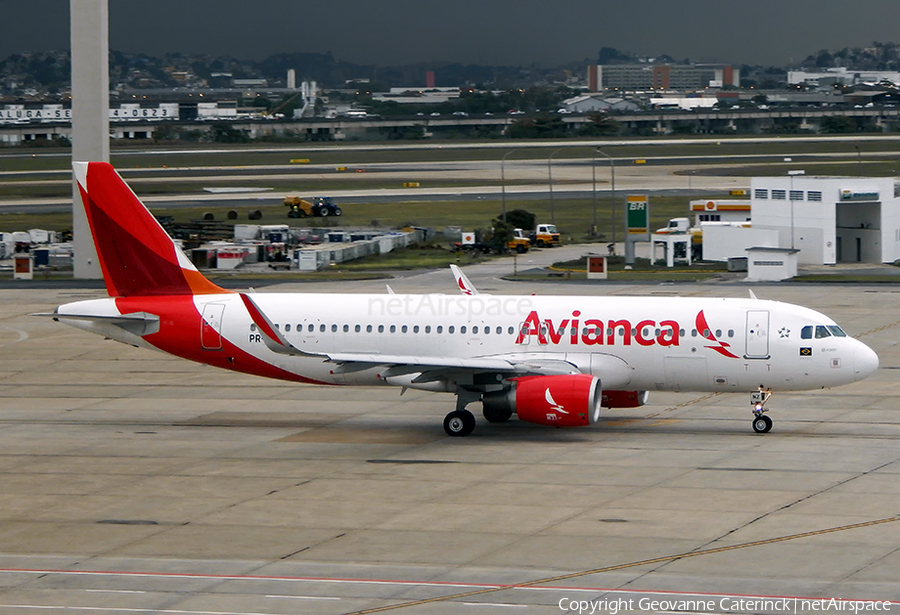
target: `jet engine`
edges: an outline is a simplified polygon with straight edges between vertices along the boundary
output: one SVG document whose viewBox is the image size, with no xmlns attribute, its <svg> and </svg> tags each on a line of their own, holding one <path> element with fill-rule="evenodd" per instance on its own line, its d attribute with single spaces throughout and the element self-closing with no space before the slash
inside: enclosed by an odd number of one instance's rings
<svg viewBox="0 0 900 615">
<path fill-rule="evenodd" d="M 608 390 L 603 392 L 602 397 L 601 406 L 607 408 L 633 408 L 645 405 L 648 401 L 649 395 L 648 391 L 626 391 Z"/>
<path fill-rule="evenodd" d="M 502 391 L 486 393 L 482 400 L 486 415 L 501 416 L 515 412 L 520 420 L 537 424 L 564 427 L 585 426 L 597 421 L 600 414 L 602 392 L 600 381 L 597 377 L 585 374 L 572 375 L 530 376 L 512 379 L 512 386 Z"/>
</svg>

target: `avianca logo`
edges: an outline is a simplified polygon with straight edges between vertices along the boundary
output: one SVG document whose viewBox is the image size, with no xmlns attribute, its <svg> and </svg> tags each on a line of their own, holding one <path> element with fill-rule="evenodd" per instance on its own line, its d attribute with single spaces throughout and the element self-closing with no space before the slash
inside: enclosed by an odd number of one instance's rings
<svg viewBox="0 0 900 615">
<path fill-rule="evenodd" d="M 620 320 L 580 319 L 581 311 L 574 310 L 571 317 L 555 323 L 550 319 L 541 319 L 536 311 L 531 311 L 521 326 L 516 340 L 517 344 L 527 343 L 531 336 L 535 336 L 540 345 L 558 345 L 562 343 L 568 343 L 572 345 L 621 345 L 630 346 L 633 342 L 642 346 L 649 346 L 657 344 L 663 346 L 679 346 L 680 328 L 678 322 L 671 320 L 663 320 L 658 323 L 652 320 L 644 320 L 634 323 L 626 319 Z"/>
<path fill-rule="evenodd" d="M 644 320 L 634 323 L 627 319 L 615 320 L 590 319 L 580 320 L 581 312 L 574 309 L 571 317 L 554 323 L 552 319 L 541 319 L 537 311 L 531 311 L 521 326 L 516 340 L 516 344 L 527 344 L 533 335 L 541 345 L 617 345 L 630 346 L 634 344 L 642 346 L 679 346 L 682 332 L 679 322 L 672 320 Z M 705 347 L 729 358 L 739 358 L 729 350 L 731 344 L 717 339 L 708 324 L 702 309 L 697 315 L 695 321 L 696 330 L 699 336 L 713 343 Z"/>
<path fill-rule="evenodd" d="M 570 414 L 564 410 L 564 407 L 556 402 L 555 401 L 548 386 L 545 392 L 545 399 L 550 406 L 552 411 L 558 412 L 564 414 Z"/>
<path fill-rule="evenodd" d="M 696 329 L 701 336 L 717 345 L 704 346 L 713 350 L 728 358 L 739 358 L 728 350 L 730 344 L 719 340 L 714 336 L 707 322 L 703 311 L 701 310 L 697 315 L 695 323 Z"/>
<path fill-rule="evenodd" d="M 472 290 L 467 287 L 464 282 L 462 278 L 459 278 L 457 281 L 459 287 L 463 294 L 468 295 L 473 295 Z"/>
</svg>

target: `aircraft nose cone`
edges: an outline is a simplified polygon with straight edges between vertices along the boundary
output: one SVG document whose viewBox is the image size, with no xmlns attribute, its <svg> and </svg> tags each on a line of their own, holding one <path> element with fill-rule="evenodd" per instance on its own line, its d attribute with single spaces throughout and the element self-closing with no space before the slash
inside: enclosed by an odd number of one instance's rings
<svg viewBox="0 0 900 615">
<path fill-rule="evenodd" d="M 877 354 L 870 348 L 864 344 L 860 343 L 854 354 L 854 370 L 860 379 L 867 377 L 876 371 L 879 366 L 879 359 Z"/>
</svg>

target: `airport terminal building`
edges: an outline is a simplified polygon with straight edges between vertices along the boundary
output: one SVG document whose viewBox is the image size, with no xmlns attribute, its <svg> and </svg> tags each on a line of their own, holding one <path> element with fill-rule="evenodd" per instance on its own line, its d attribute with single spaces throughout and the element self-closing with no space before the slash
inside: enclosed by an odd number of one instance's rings
<svg viewBox="0 0 900 615">
<path fill-rule="evenodd" d="M 825 177 L 792 175 L 775 177 L 758 177 L 751 180 L 752 229 L 770 229 L 778 232 L 778 247 L 799 249 L 799 263 L 804 264 L 834 264 L 842 262 L 891 263 L 900 259 L 900 187 L 893 178 Z"/>
</svg>

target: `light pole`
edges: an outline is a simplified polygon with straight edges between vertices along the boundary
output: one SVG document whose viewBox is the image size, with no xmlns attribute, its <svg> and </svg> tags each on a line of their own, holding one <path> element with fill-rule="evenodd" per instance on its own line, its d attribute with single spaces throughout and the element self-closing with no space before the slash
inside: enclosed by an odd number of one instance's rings
<svg viewBox="0 0 900 615">
<path fill-rule="evenodd" d="M 555 225 L 555 208 L 553 191 L 552 174 L 552 166 L 551 161 L 554 155 L 558 153 L 562 149 L 555 149 L 548 157 L 548 174 L 550 198 L 550 205 L 551 223 Z"/>
<path fill-rule="evenodd" d="M 861 154 L 860 149 L 858 145 L 854 146 L 857 152 L 858 162 L 858 169 L 859 177 L 862 177 L 862 165 Z"/>
<path fill-rule="evenodd" d="M 599 148 L 596 148 L 595 152 L 604 156 L 609 160 L 611 176 L 611 191 L 612 205 L 611 209 L 612 227 L 612 241 L 614 249 L 616 244 L 616 209 L 615 186 L 615 172 L 614 159 Z M 595 205 L 594 218 L 594 223 L 596 227 L 596 207 Z"/>
<path fill-rule="evenodd" d="M 501 183 L 502 203 L 501 220 L 506 223 L 506 205 L 505 182 L 505 162 L 508 156 L 523 148 L 514 148 L 504 155 L 501 160 Z"/>
</svg>

